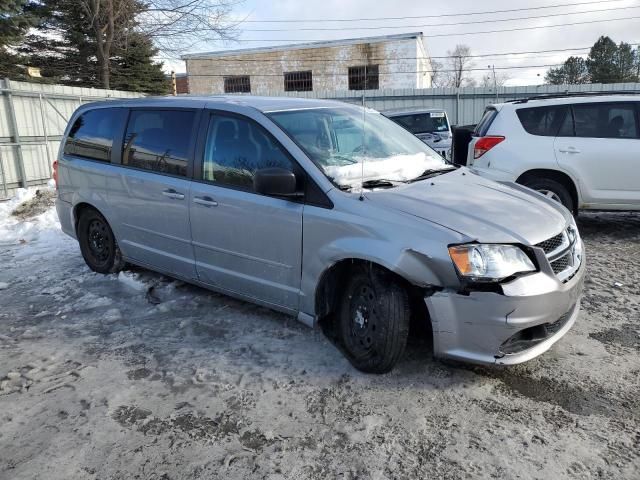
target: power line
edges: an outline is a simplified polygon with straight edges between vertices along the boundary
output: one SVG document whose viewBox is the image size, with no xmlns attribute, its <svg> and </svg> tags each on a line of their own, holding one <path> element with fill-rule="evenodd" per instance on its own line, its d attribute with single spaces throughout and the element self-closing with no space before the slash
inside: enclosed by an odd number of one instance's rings
<svg viewBox="0 0 640 480">
<path fill-rule="evenodd" d="M 441 34 L 423 35 L 423 37 L 427 38 L 450 37 L 483 34 L 502 33 L 506 32 L 523 31 L 552 28 L 579 25 L 593 24 L 605 22 L 624 21 L 636 19 L 640 18 L 640 16 L 633 16 L 629 17 L 623 18 L 604 19 L 588 21 L 577 22 L 549 25 L 513 28 L 507 29 L 489 30 L 469 32 L 461 32 Z M 323 39 L 237 39 L 236 42 L 323 42 Z"/>
<path fill-rule="evenodd" d="M 546 15 L 528 16 L 503 19 L 490 19 L 491 23 L 548 18 L 571 15 L 578 15 L 635 9 L 640 8 L 637 4 L 636 6 L 617 7 L 604 9 L 576 12 L 548 14 Z M 360 27 L 358 26 L 350 27 L 351 30 L 375 30 L 403 28 L 444 27 L 487 23 L 490 20 L 473 20 L 467 21 L 448 23 L 438 23 L 415 25 L 387 26 L 370 26 Z M 304 27 L 300 28 L 290 28 L 284 29 L 280 28 L 272 29 L 242 29 L 243 32 L 278 32 L 301 31 L 342 31 L 345 27 L 323 27 L 319 28 L 313 27 Z"/>
<path fill-rule="evenodd" d="M 415 16 L 391 17 L 358 18 L 348 19 L 290 19 L 278 20 L 274 19 L 254 20 L 244 20 L 239 23 L 308 23 L 331 22 L 381 21 L 414 19 L 437 18 L 476 15 L 481 15 L 501 13 L 509 13 L 523 11 L 541 10 L 546 9 L 587 5 L 618 2 L 624 0 L 599 0 L 593 1 L 532 7 L 486 11 L 465 12 L 444 14 Z"/>
</svg>

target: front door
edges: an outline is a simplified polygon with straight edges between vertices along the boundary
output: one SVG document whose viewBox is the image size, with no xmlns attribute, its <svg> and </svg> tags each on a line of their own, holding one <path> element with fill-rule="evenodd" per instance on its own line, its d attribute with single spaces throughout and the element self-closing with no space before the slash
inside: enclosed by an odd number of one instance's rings
<svg viewBox="0 0 640 480">
<path fill-rule="evenodd" d="M 561 167 L 575 178 L 579 179 L 581 193 L 584 201 L 591 207 L 613 208 L 627 206 L 640 206 L 640 134 L 637 110 L 634 103 L 614 103 L 603 102 L 595 103 L 576 104 L 572 106 L 573 117 L 569 116 L 555 142 L 556 159 Z"/>
<path fill-rule="evenodd" d="M 118 177 L 109 191 L 110 201 L 116 215 L 119 228 L 119 243 L 124 255 L 132 260 L 187 279 L 197 279 L 189 222 L 190 176 L 190 160 L 193 155 L 199 111 L 187 109 L 131 109 L 124 139 L 121 165 Z"/>
<path fill-rule="evenodd" d="M 294 161 L 271 135 L 254 121 L 242 116 L 218 112 L 210 114 L 202 158 L 196 159 L 199 164 L 195 171 L 190 204 L 191 229 L 198 276 L 204 283 L 270 304 L 296 310 L 298 306 L 301 276 L 302 223 L 303 204 L 296 201 L 257 194 L 253 189 L 253 174 L 257 169 L 277 166 L 295 171 Z"/>
</svg>

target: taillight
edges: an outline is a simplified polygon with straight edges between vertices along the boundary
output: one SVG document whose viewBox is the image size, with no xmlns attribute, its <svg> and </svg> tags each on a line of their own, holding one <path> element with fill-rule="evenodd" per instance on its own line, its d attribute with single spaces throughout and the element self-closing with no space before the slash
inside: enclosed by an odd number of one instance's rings
<svg viewBox="0 0 640 480">
<path fill-rule="evenodd" d="M 478 138 L 474 146 L 474 160 L 479 158 L 494 147 L 505 140 L 505 136 L 486 136 Z"/>
<path fill-rule="evenodd" d="M 52 177 L 55 183 L 56 189 L 58 188 L 58 162 L 59 161 L 55 160 L 52 165 L 53 169 Z"/>
</svg>

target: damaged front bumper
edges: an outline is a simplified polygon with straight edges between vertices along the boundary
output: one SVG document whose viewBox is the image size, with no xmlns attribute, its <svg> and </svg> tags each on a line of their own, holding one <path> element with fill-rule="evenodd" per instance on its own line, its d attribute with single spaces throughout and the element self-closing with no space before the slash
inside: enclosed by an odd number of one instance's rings
<svg viewBox="0 0 640 480">
<path fill-rule="evenodd" d="M 502 286 L 502 293 L 475 291 L 461 293 L 451 290 L 443 290 L 425 298 L 433 329 L 435 357 L 456 359 L 474 363 L 510 365 L 525 362 L 545 352 L 571 328 L 578 316 L 585 272 L 584 260 L 573 277 L 564 283 L 549 271 L 544 271 L 518 278 Z"/>
</svg>

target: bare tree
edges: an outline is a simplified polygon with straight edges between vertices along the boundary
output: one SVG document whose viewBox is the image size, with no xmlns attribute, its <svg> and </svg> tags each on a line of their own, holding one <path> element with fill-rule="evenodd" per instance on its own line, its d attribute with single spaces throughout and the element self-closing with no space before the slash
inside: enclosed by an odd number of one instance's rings
<svg viewBox="0 0 640 480">
<path fill-rule="evenodd" d="M 141 31 L 153 39 L 155 45 L 163 53 L 170 56 L 175 56 L 202 42 L 209 42 L 217 40 L 232 40 L 237 38 L 237 23 L 230 22 L 230 15 L 233 7 L 242 2 L 238 0 L 146 0 L 144 10 L 137 19 Z"/>
<path fill-rule="evenodd" d="M 115 47 L 126 47 L 129 37 L 134 33 L 143 35 L 152 40 L 155 46 L 164 55 L 175 56 L 202 41 L 227 40 L 235 38 L 237 25 L 229 21 L 232 6 L 237 5 L 238 1 L 232 0 L 78 0 L 79 7 L 88 20 L 95 43 L 97 61 L 100 69 L 101 84 L 105 88 L 110 88 L 110 61 Z"/>
<path fill-rule="evenodd" d="M 494 77 L 492 72 L 490 72 L 483 76 L 480 82 L 481 87 L 493 88 L 494 86 L 500 87 L 504 86 L 507 81 L 511 79 L 511 77 L 508 73 L 500 72 L 495 73 L 495 84 L 494 82 Z"/>
<path fill-rule="evenodd" d="M 79 4 L 90 24 L 93 31 L 96 48 L 96 54 L 100 70 L 101 82 L 104 88 L 110 88 L 110 63 L 111 53 L 114 43 L 122 41 L 122 34 L 128 28 L 122 28 L 124 24 L 128 24 L 138 11 L 139 5 L 136 1 L 126 0 L 79 0 Z"/>
<path fill-rule="evenodd" d="M 447 52 L 448 57 L 446 64 L 446 82 L 447 86 L 452 87 L 471 86 L 475 85 L 475 81 L 470 74 L 470 69 L 473 68 L 473 61 L 471 55 L 471 50 L 469 46 L 461 44 L 458 44 L 454 49 Z"/>
<path fill-rule="evenodd" d="M 442 71 L 443 67 L 443 64 L 437 60 L 431 59 L 431 86 L 435 88 L 438 87 L 443 87 L 447 86 L 446 83 L 447 79 L 446 78 L 445 72 Z"/>
</svg>

